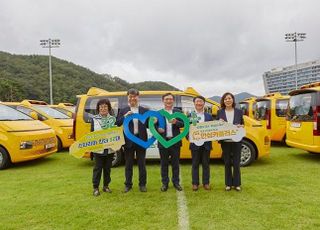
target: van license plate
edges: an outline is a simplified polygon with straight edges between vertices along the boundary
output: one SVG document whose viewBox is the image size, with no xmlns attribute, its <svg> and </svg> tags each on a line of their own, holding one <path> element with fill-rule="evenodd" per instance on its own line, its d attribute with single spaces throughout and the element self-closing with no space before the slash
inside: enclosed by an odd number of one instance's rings
<svg viewBox="0 0 320 230">
<path fill-rule="evenodd" d="M 298 128 L 302 127 L 301 126 L 301 123 L 297 122 L 292 122 L 291 125 L 291 127 Z"/>
</svg>

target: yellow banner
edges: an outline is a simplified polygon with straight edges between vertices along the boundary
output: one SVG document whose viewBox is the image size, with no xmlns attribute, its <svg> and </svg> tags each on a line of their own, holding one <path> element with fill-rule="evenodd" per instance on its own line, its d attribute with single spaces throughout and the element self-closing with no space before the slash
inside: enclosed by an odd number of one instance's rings
<svg viewBox="0 0 320 230">
<path fill-rule="evenodd" d="M 111 149 L 115 151 L 120 150 L 121 146 L 125 144 L 125 142 L 123 134 L 123 128 L 121 127 L 113 127 L 111 128 L 105 129 L 89 133 L 84 136 L 70 146 L 69 151 L 70 154 L 77 158 L 82 158 L 85 154 L 87 152 L 92 152 L 101 151 L 105 149 Z"/>
</svg>

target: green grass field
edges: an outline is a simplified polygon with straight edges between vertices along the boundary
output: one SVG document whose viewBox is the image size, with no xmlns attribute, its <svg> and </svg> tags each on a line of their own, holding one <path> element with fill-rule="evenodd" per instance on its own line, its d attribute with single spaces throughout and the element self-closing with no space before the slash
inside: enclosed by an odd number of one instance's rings
<svg viewBox="0 0 320 230">
<path fill-rule="evenodd" d="M 112 181 L 110 187 L 114 192 L 110 194 L 102 193 L 101 197 L 93 197 L 91 181 L 93 163 L 88 160 L 79 160 L 74 158 L 66 153 L 57 153 L 47 158 L 18 164 L 6 170 L 0 171 L 0 229 L 149 229 L 178 229 L 177 195 L 172 185 L 166 193 L 160 193 L 160 169 L 158 161 L 148 162 L 148 193 L 142 193 L 138 191 L 137 180 L 137 167 L 134 172 L 134 190 L 127 194 L 123 194 L 124 166 L 112 169 Z M 201 189 L 197 192 L 191 191 L 191 161 L 185 161 L 181 162 L 181 173 L 189 218 L 190 229 L 320 229 L 320 193 L 320 155 L 313 155 L 297 149 L 277 146 L 272 148 L 270 157 L 260 159 L 248 167 L 242 169 L 242 192 L 233 191 L 229 192 L 224 192 L 224 168 L 221 160 L 211 160 L 211 170 L 212 192 Z"/>
</svg>

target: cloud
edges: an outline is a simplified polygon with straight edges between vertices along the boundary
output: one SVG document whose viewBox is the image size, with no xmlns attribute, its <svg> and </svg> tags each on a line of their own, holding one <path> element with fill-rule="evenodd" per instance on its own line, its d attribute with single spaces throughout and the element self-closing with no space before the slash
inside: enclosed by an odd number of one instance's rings
<svg viewBox="0 0 320 230">
<path fill-rule="evenodd" d="M 53 50 L 53 55 L 84 66 L 100 73 L 109 73 L 132 82 L 147 80 L 159 80 L 167 82 L 181 89 L 191 85 L 205 96 L 221 95 L 224 91 L 240 92 L 245 91 L 260 95 L 264 93 L 262 74 L 274 67 L 289 65 L 294 63 L 293 44 L 284 42 L 284 33 L 297 31 L 307 33 L 306 41 L 298 44 L 299 62 L 319 59 L 320 19 L 318 11 L 320 4 L 317 0 L 293 1 L 289 0 L 281 1 L 272 0 L 220 1 L 205 0 L 195 1 L 176 0 L 172 1 L 165 0 L 105 1 L 70 1 L 4 0 L 0 4 L 0 31 L 0 50 L 16 53 L 30 53 L 47 54 L 47 50 L 42 49 L 39 45 L 39 40 L 46 38 L 61 38 L 61 48 Z"/>
</svg>

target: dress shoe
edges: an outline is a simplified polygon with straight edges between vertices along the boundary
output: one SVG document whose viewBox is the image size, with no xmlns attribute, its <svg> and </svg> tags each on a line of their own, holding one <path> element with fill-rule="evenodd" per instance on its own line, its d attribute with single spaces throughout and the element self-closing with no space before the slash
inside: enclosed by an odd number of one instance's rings
<svg viewBox="0 0 320 230">
<path fill-rule="evenodd" d="M 236 191 L 240 192 L 241 191 L 241 187 L 240 186 L 236 186 L 235 189 Z"/>
<path fill-rule="evenodd" d="M 133 187 L 128 187 L 126 186 L 124 190 L 124 194 L 125 193 L 129 192 L 132 188 Z"/>
<path fill-rule="evenodd" d="M 140 191 L 141 192 L 147 192 L 147 190 L 146 186 L 141 186 L 139 187 Z"/>
<path fill-rule="evenodd" d="M 211 188 L 209 184 L 204 184 L 203 186 L 205 190 L 211 190 Z"/>
<path fill-rule="evenodd" d="M 104 191 L 102 192 L 111 193 L 112 193 L 111 189 L 107 186 L 104 186 L 102 190 Z"/>
<path fill-rule="evenodd" d="M 226 186 L 225 189 L 225 191 L 231 191 L 231 187 L 230 186 Z"/>
<path fill-rule="evenodd" d="M 195 191 L 199 190 L 198 189 L 198 185 L 193 184 L 192 186 L 192 190 Z"/>
<path fill-rule="evenodd" d="M 179 185 L 181 184 L 174 184 L 175 189 L 178 191 L 182 191 L 183 190 L 181 186 Z"/>
<path fill-rule="evenodd" d="M 96 187 L 93 191 L 93 196 L 99 196 L 100 194 L 98 187 L 97 189 Z"/>
<path fill-rule="evenodd" d="M 163 192 L 166 192 L 168 189 L 168 185 L 165 185 L 163 184 L 160 190 Z"/>
</svg>

